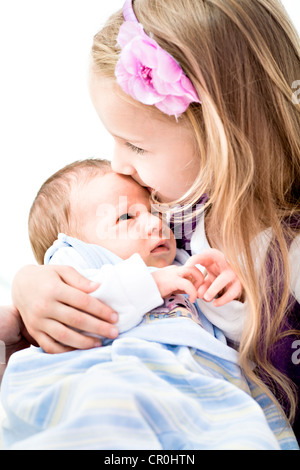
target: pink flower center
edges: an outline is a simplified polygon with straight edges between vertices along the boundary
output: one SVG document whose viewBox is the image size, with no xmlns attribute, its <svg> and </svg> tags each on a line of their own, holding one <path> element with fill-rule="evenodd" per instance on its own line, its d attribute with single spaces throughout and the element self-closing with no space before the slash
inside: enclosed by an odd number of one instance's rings
<svg viewBox="0 0 300 470">
<path fill-rule="evenodd" d="M 144 81 L 148 84 L 151 84 L 152 80 L 152 69 L 143 65 L 140 65 L 140 75 Z"/>
</svg>

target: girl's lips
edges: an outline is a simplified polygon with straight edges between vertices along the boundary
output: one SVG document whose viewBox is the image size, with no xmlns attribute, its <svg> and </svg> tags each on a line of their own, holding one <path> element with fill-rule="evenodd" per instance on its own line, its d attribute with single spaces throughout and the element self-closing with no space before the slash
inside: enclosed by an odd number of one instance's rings
<svg viewBox="0 0 300 470">
<path fill-rule="evenodd" d="M 138 177 L 133 175 L 132 178 L 141 186 L 145 188 L 149 191 L 151 192 L 154 189 L 150 187 L 146 184 L 139 178 Z"/>
<path fill-rule="evenodd" d="M 132 177 L 139 185 L 143 187 L 151 194 L 154 190 L 152 187 L 150 187 L 146 184 L 140 179 L 136 176 L 132 176 Z"/>
</svg>

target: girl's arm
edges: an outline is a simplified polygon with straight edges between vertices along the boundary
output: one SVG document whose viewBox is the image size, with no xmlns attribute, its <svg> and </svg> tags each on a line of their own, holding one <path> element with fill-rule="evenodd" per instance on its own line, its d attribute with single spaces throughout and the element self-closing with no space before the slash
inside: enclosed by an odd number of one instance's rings
<svg viewBox="0 0 300 470">
<path fill-rule="evenodd" d="M 90 337 L 74 330 L 75 329 L 114 339 L 119 333 L 113 324 L 117 322 L 118 315 L 109 307 L 90 295 L 99 285 L 92 282 L 82 276 L 73 267 L 52 265 L 44 266 L 29 265 L 20 270 L 13 281 L 12 292 L 13 303 L 20 313 L 29 333 L 46 352 L 51 353 L 65 352 L 74 349 L 87 349 L 102 345 L 98 338 Z"/>
<path fill-rule="evenodd" d="M 9 357 L 15 352 L 30 346 L 34 341 L 27 332 L 19 313 L 14 306 L 0 306 L 0 384 Z"/>
<path fill-rule="evenodd" d="M 188 293 L 195 301 L 198 288 L 204 277 L 196 267 L 185 267 L 171 266 L 152 273 L 140 256 L 136 254 L 116 264 L 104 264 L 101 268 L 95 269 L 85 268 L 73 247 L 59 249 L 53 256 L 53 262 L 73 263 L 73 268 L 65 265 L 29 266 L 22 269 L 16 277 L 13 286 L 13 298 L 20 311 L 29 332 L 46 352 L 54 353 L 67 351 L 74 348 L 85 349 L 100 345 L 100 339 L 88 335 L 114 339 L 119 332 L 125 331 L 139 324 L 145 313 L 162 304 L 165 296 L 176 290 Z M 115 329 L 111 332 L 112 326 L 109 322 L 115 322 L 120 318 Z M 74 258 L 78 263 L 78 267 L 74 264 Z M 118 317 L 112 312 L 118 312 Z"/>
</svg>

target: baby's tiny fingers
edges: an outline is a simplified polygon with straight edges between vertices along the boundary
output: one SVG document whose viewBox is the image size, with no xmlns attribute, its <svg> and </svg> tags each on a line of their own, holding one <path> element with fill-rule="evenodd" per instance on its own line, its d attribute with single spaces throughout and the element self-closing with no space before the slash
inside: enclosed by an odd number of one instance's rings
<svg viewBox="0 0 300 470">
<path fill-rule="evenodd" d="M 197 291 L 194 286 L 188 279 L 182 278 L 178 278 L 178 280 L 176 284 L 176 288 L 178 291 L 186 293 L 189 297 L 189 299 L 193 304 L 196 300 L 197 296 Z"/>
<path fill-rule="evenodd" d="M 197 290 L 199 286 L 203 283 L 204 279 L 204 277 L 201 271 L 195 266 L 184 266 L 180 268 L 179 272 L 181 276 L 187 279 L 194 284 L 194 285 Z"/>
</svg>

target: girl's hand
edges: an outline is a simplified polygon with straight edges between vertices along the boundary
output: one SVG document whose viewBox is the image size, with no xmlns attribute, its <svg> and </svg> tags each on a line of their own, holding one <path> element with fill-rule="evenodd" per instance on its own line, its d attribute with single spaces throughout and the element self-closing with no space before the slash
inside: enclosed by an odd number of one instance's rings
<svg viewBox="0 0 300 470">
<path fill-rule="evenodd" d="M 27 332 L 19 313 L 14 306 L 0 306 L 0 385 L 5 371 L 6 365 L 11 355 L 15 352 L 21 350 L 30 346 L 34 341 Z"/>
<path fill-rule="evenodd" d="M 14 306 L 0 306 L 0 335 L 1 347 L 6 350 L 1 349 L 1 357 L 0 355 L 1 362 L 7 363 L 10 356 L 15 352 L 30 346 L 35 341 L 30 336 L 26 330 L 22 320 L 18 311 Z"/>
<path fill-rule="evenodd" d="M 82 332 L 114 339 L 118 334 L 117 328 L 112 325 L 118 321 L 118 315 L 109 307 L 90 295 L 99 285 L 90 281 L 82 276 L 73 267 L 52 265 L 42 266 L 29 265 L 21 269 L 15 277 L 12 288 L 13 301 L 20 313 L 28 332 L 47 353 L 57 353 L 69 351 L 73 349 L 89 349 L 101 345 L 100 339 L 83 334 Z"/>
<path fill-rule="evenodd" d="M 174 293 L 185 293 L 189 295 L 189 299 L 193 304 L 196 300 L 197 296 L 197 291 L 204 280 L 204 277 L 200 270 L 194 266 L 186 267 L 188 266 L 167 266 L 169 267 L 162 268 L 152 273 L 154 279 L 160 292 L 162 299 Z"/>
<path fill-rule="evenodd" d="M 219 297 L 214 300 L 213 304 L 216 306 L 222 306 L 233 300 L 240 300 L 243 290 L 242 285 L 237 276 L 230 266 L 223 253 L 216 249 L 210 249 L 198 255 L 191 256 L 191 257 L 185 264 L 185 266 L 190 266 L 198 264 L 204 266 L 207 272 L 203 283 L 198 290 L 198 297 L 208 302 L 212 301 L 219 293 Z"/>
</svg>

